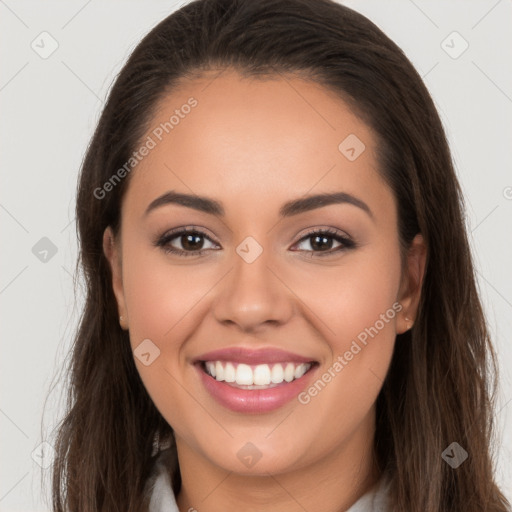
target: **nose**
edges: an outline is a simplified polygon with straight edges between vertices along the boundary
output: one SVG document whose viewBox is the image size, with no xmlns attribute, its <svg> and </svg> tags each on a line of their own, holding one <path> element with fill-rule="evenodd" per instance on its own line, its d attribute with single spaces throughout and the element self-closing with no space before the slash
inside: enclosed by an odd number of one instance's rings
<svg viewBox="0 0 512 512">
<path fill-rule="evenodd" d="M 256 332 L 271 325 L 277 326 L 285 324 L 294 314 L 293 293 L 286 284 L 273 263 L 270 251 L 264 250 L 256 260 L 250 263 L 246 261 L 236 253 L 233 258 L 233 267 L 218 288 L 218 294 L 212 306 L 214 316 L 218 322 L 227 325 L 235 325 L 244 332 Z"/>
</svg>

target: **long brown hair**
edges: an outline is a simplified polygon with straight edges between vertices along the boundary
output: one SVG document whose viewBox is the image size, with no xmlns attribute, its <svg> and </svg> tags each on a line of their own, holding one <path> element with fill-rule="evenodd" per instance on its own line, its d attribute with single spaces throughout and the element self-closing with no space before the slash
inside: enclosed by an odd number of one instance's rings
<svg viewBox="0 0 512 512">
<path fill-rule="evenodd" d="M 301 75 L 335 91 L 378 135 L 380 172 L 393 191 L 397 201 L 402 258 L 417 232 L 423 235 L 429 251 L 417 320 L 412 330 L 397 336 L 392 362 L 377 402 L 375 460 L 381 471 L 391 475 L 391 510 L 414 512 L 482 511 L 505 512 L 509 505 L 494 482 L 491 452 L 493 437 L 493 400 L 496 388 L 496 362 L 478 293 L 464 219 L 464 205 L 443 127 L 427 89 L 405 54 L 367 18 L 330 0 L 199 0 L 189 3 L 159 23 L 135 49 L 113 85 L 82 166 L 78 187 L 76 211 L 80 252 L 77 268 L 85 284 L 86 298 L 69 365 L 68 409 L 54 442 L 56 452 L 52 476 L 53 511 L 145 511 L 144 487 L 155 458 L 155 436 L 173 443 L 172 430 L 152 402 L 137 372 L 127 332 L 120 329 L 109 265 L 102 251 L 102 235 L 107 225 L 119 232 L 121 199 L 131 178 L 129 174 L 100 199 L 93 192 L 104 185 L 129 159 L 148 127 L 158 101 L 171 91 L 180 81 L 206 70 L 233 68 L 246 77 Z M 454 441 L 470 454 L 466 461 L 454 470 L 440 455 Z M 172 474 L 175 493 L 181 486 L 178 462 L 173 448 Z"/>
</svg>

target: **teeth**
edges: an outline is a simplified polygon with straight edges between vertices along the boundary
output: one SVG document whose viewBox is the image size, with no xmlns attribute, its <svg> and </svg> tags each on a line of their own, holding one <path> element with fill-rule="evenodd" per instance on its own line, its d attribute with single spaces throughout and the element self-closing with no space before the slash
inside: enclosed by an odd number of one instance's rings
<svg viewBox="0 0 512 512">
<path fill-rule="evenodd" d="M 236 378 L 236 370 L 233 364 L 228 362 L 225 367 L 224 370 L 224 380 L 229 383 L 234 382 L 235 382 Z"/>
<path fill-rule="evenodd" d="M 305 374 L 308 368 L 305 364 L 301 364 L 303 365 L 300 365 L 295 368 L 294 377 L 296 379 L 300 378 L 301 377 Z"/>
<path fill-rule="evenodd" d="M 216 380 L 220 381 L 224 381 L 224 369 L 221 362 L 217 361 L 215 367 L 215 376 Z"/>
<path fill-rule="evenodd" d="M 247 365 L 243 364 L 238 364 L 236 371 L 235 383 L 242 385 L 250 385 L 254 384 L 253 377 L 253 373 L 251 367 Z"/>
<path fill-rule="evenodd" d="M 285 368 L 284 373 L 284 380 L 288 381 L 286 382 L 291 382 L 294 378 L 294 374 L 295 368 L 293 364 L 294 363 L 288 363 Z"/>
<path fill-rule="evenodd" d="M 213 362 L 209 361 L 206 363 L 206 367 L 209 374 L 214 377 L 216 376 L 216 364 Z"/>
<path fill-rule="evenodd" d="M 271 371 L 267 364 L 257 365 L 253 373 L 254 385 L 269 385 L 271 381 Z"/>
<path fill-rule="evenodd" d="M 281 364 L 275 364 L 272 369 L 271 375 L 271 379 L 272 383 L 279 383 L 283 382 L 284 378 L 284 372 L 283 368 Z"/>
<path fill-rule="evenodd" d="M 304 363 L 296 364 L 291 362 L 285 363 L 279 363 L 271 365 L 267 364 L 263 364 L 252 366 L 241 363 L 214 361 L 207 361 L 205 364 L 206 372 L 217 380 L 242 386 L 249 386 L 253 389 L 259 386 L 267 387 L 273 384 L 280 384 L 286 381 L 288 383 L 303 376 L 311 367 L 311 363 Z"/>
</svg>

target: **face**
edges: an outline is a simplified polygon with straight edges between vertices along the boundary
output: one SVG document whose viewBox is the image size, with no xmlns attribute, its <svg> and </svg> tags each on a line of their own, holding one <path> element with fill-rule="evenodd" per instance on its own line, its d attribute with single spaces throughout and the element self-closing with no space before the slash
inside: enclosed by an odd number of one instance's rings
<svg viewBox="0 0 512 512">
<path fill-rule="evenodd" d="M 104 234 L 104 249 L 113 270 L 113 286 L 124 328 L 128 328 L 136 366 L 155 405 L 175 431 L 180 456 L 190 455 L 206 464 L 241 474 L 286 473 L 343 453 L 355 458 L 370 444 L 373 434 L 375 402 L 390 363 L 396 335 L 407 328 L 405 317 L 414 318 L 422 272 L 421 237 L 417 237 L 402 273 L 397 225 L 397 211 L 394 194 L 379 175 L 375 133 L 351 112 L 339 97 L 317 84 L 292 77 L 261 80 L 244 78 L 227 69 L 219 75 L 211 73 L 185 83 L 162 101 L 143 141 L 148 149 L 132 173 L 122 206 L 120 234 L 114 239 L 109 228 Z M 331 194 L 337 200 L 307 198 Z"/>
</svg>

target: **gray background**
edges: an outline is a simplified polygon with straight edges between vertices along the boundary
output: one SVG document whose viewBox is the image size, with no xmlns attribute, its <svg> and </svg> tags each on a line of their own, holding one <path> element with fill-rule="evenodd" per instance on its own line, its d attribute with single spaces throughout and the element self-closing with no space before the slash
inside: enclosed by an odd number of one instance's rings
<svg viewBox="0 0 512 512">
<path fill-rule="evenodd" d="M 51 450 L 40 446 L 62 415 L 62 387 L 58 372 L 67 352 L 83 300 L 78 287 L 76 303 L 72 277 L 76 255 L 74 201 L 77 172 L 110 84 L 134 46 L 149 29 L 184 2 L 167 0 L 140 2 L 103 0 L 48 2 L 0 0 L 0 53 L 1 163 L 0 214 L 2 244 L 0 284 L 1 329 L 0 464 L 0 511 L 49 510 L 40 491 L 41 474 L 48 476 L 50 469 L 40 468 L 41 455 L 51 463 Z M 501 430 L 497 452 L 497 477 L 508 497 L 512 498 L 512 282 L 512 166 L 512 0 L 475 1 L 364 0 L 343 2 L 371 18 L 404 50 L 425 80 L 433 96 L 448 133 L 456 166 L 467 201 L 467 218 L 482 297 L 498 353 L 501 367 L 497 422 Z M 54 383 L 44 414 L 45 431 L 41 431 L 44 400 Z M 48 56 L 53 44 L 59 47 Z"/>
</svg>

